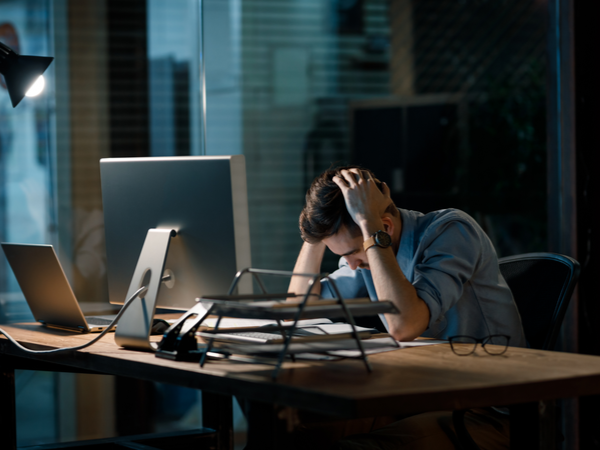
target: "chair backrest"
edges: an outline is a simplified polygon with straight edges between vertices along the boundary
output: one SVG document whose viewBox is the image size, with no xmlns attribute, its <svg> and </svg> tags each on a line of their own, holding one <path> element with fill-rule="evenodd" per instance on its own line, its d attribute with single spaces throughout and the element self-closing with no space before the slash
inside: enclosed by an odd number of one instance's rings
<svg viewBox="0 0 600 450">
<path fill-rule="evenodd" d="M 568 305 L 580 273 L 580 264 L 574 259 L 567 256 L 551 253 L 529 253 L 499 259 L 500 270 L 511 290 L 520 313 L 526 337 L 531 348 L 549 350 L 553 349 Z"/>
</svg>

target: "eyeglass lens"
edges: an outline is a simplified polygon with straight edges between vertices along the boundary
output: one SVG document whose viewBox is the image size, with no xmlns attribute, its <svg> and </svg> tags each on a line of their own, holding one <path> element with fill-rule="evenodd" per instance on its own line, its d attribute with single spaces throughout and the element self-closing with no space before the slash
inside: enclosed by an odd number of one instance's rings
<svg viewBox="0 0 600 450">
<path fill-rule="evenodd" d="M 476 349 L 477 341 L 476 339 L 468 336 L 454 336 L 450 341 L 451 347 L 454 353 L 461 356 L 471 355 Z"/>
<path fill-rule="evenodd" d="M 507 351 L 508 343 L 508 337 L 501 335 L 491 335 L 483 340 L 482 345 L 484 349 L 488 354 L 495 355 L 500 355 Z"/>
</svg>

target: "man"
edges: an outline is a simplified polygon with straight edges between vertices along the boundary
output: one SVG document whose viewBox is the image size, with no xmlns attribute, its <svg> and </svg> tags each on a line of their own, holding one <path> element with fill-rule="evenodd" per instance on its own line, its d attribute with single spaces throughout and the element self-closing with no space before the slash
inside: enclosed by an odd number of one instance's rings
<svg viewBox="0 0 600 450">
<path fill-rule="evenodd" d="M 426 214 L 396 208 L 391 199 L 389 186 L 376 180 L 370 171 L 354 166 L 349 166 L 327 171 L 315 179 L 306 196 L 306 204 L 300 216 L 300 229 L 304 242 L 293 272 L 318 273 L 326 247 L 341 257 L 339 269 L 331 275 L 344 298 L 369 296 L 372 300 L 383 299 L 393 302 L 400 314 L 387 314 L 382 318 L 389 333 L 397 340 L 408 341 L 420 336 L 447 338 L 454 335 L 465 335 L 480 338 L 492 335 L 509 335 L 510 345 L 525 346 L 526 342 L 518 311 L 508 287 L 499 270 L 497 255 L 489 238 L 475 221 L 463 211 L 449 209 Z M 451 419 L 448 413 L 431 413 L 403 420 L 389 427 L 359 438 L 340 442 L 340 448 L 356 449 L 415 448 L 453 448 Z M 501 448 L 507 441 L 507 420 L 498 412 L 483 410 L 466 415 L 466 422 L 484 433 L 478 439 L 499 442 Z M 306 279 L 296 277 L 291 280 L 289 292 L 304 293 L 307 289 Z M 323 280 L 312 289 L 323 297 L 333 297 L 333 292 L 327 280 Z"/>
<path fill-rule="evenodd" d="M 385 324 L 390 334 L 398 340 L 412 340 L 419 336 L 446 338 L 455 335 L 482 337 L 499 334 L 510 336 L 510 345 L 526 346 L 518 311 L 508 287 L 500 273 L 496 253 L 488 237 L 475 221 L 464 212 L 450 209 L 424 214 L 395 208 L 387 185 L 376 180 L 370 171 L 350 166 L 327 171 L 315 180 L 307 193 L 305 206 L 300 217 L 300 228 L 304 243 L 294 270 L 300 272 L 318 273 L 326 247 L 341 257 L 339 270 L 332 274 L 344 298 L 369 296 L 373 300 L 380 298 L 392 301 L 401 314 L 385 314 Z M 325 297 L 333 297 L 333 292 L 325 279 L 312 289 Z M 297 277 L 290 283 L 290 292 L 306 292 L 306 281 Z"/>
</svg>

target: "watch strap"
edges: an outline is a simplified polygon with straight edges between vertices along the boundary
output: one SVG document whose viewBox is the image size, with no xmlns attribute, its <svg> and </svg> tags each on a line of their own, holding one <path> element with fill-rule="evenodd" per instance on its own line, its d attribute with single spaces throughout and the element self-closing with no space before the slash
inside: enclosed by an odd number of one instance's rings
<svg viewBox="0 0 600 450">
<path fill-rule="evenodd" d="M 365 252 L 370 248 L 373 246 L 377 245 L 377 243 L 375 239 L 375 234 L 371 236 L 366 240 L 364 241 L 363 246 Z"/>
</svg>

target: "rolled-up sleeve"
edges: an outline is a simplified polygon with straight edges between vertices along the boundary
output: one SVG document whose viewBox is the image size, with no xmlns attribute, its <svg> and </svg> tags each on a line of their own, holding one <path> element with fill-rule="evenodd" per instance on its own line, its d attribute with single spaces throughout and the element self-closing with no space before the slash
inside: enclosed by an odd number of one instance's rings
<svg viewBox="0 0 600 450">
<path fill-rule="evenodd" d="M 356 270 L 352 270 L 348 265 L 346 260 L 342 257 L 339 262 L 339 268 L 328 277 L 333 279 L 343 299 L 362 297 L 368 296 L 367 288 L 360 269 Z M 321 298 L 332 298 L 336 296 L 330 282 L 327 278 L 321 279 Z"/>
<path fill-rule="evenodd" d="M 451 221 L 444 221 L 430 229 L 419 245 L 423 256 L 420 263 L 415 266 L 413 283 L 418 295 L 428 305 L 430 312 L 430 327 L 443 318 L 449 309 L 453 307 L 463 294 L 464 286 L 471 278 L 478 264 L 481 253 L 480 236 L 473 225 L 466 221 L 453 220 Z"/>
</svg>

